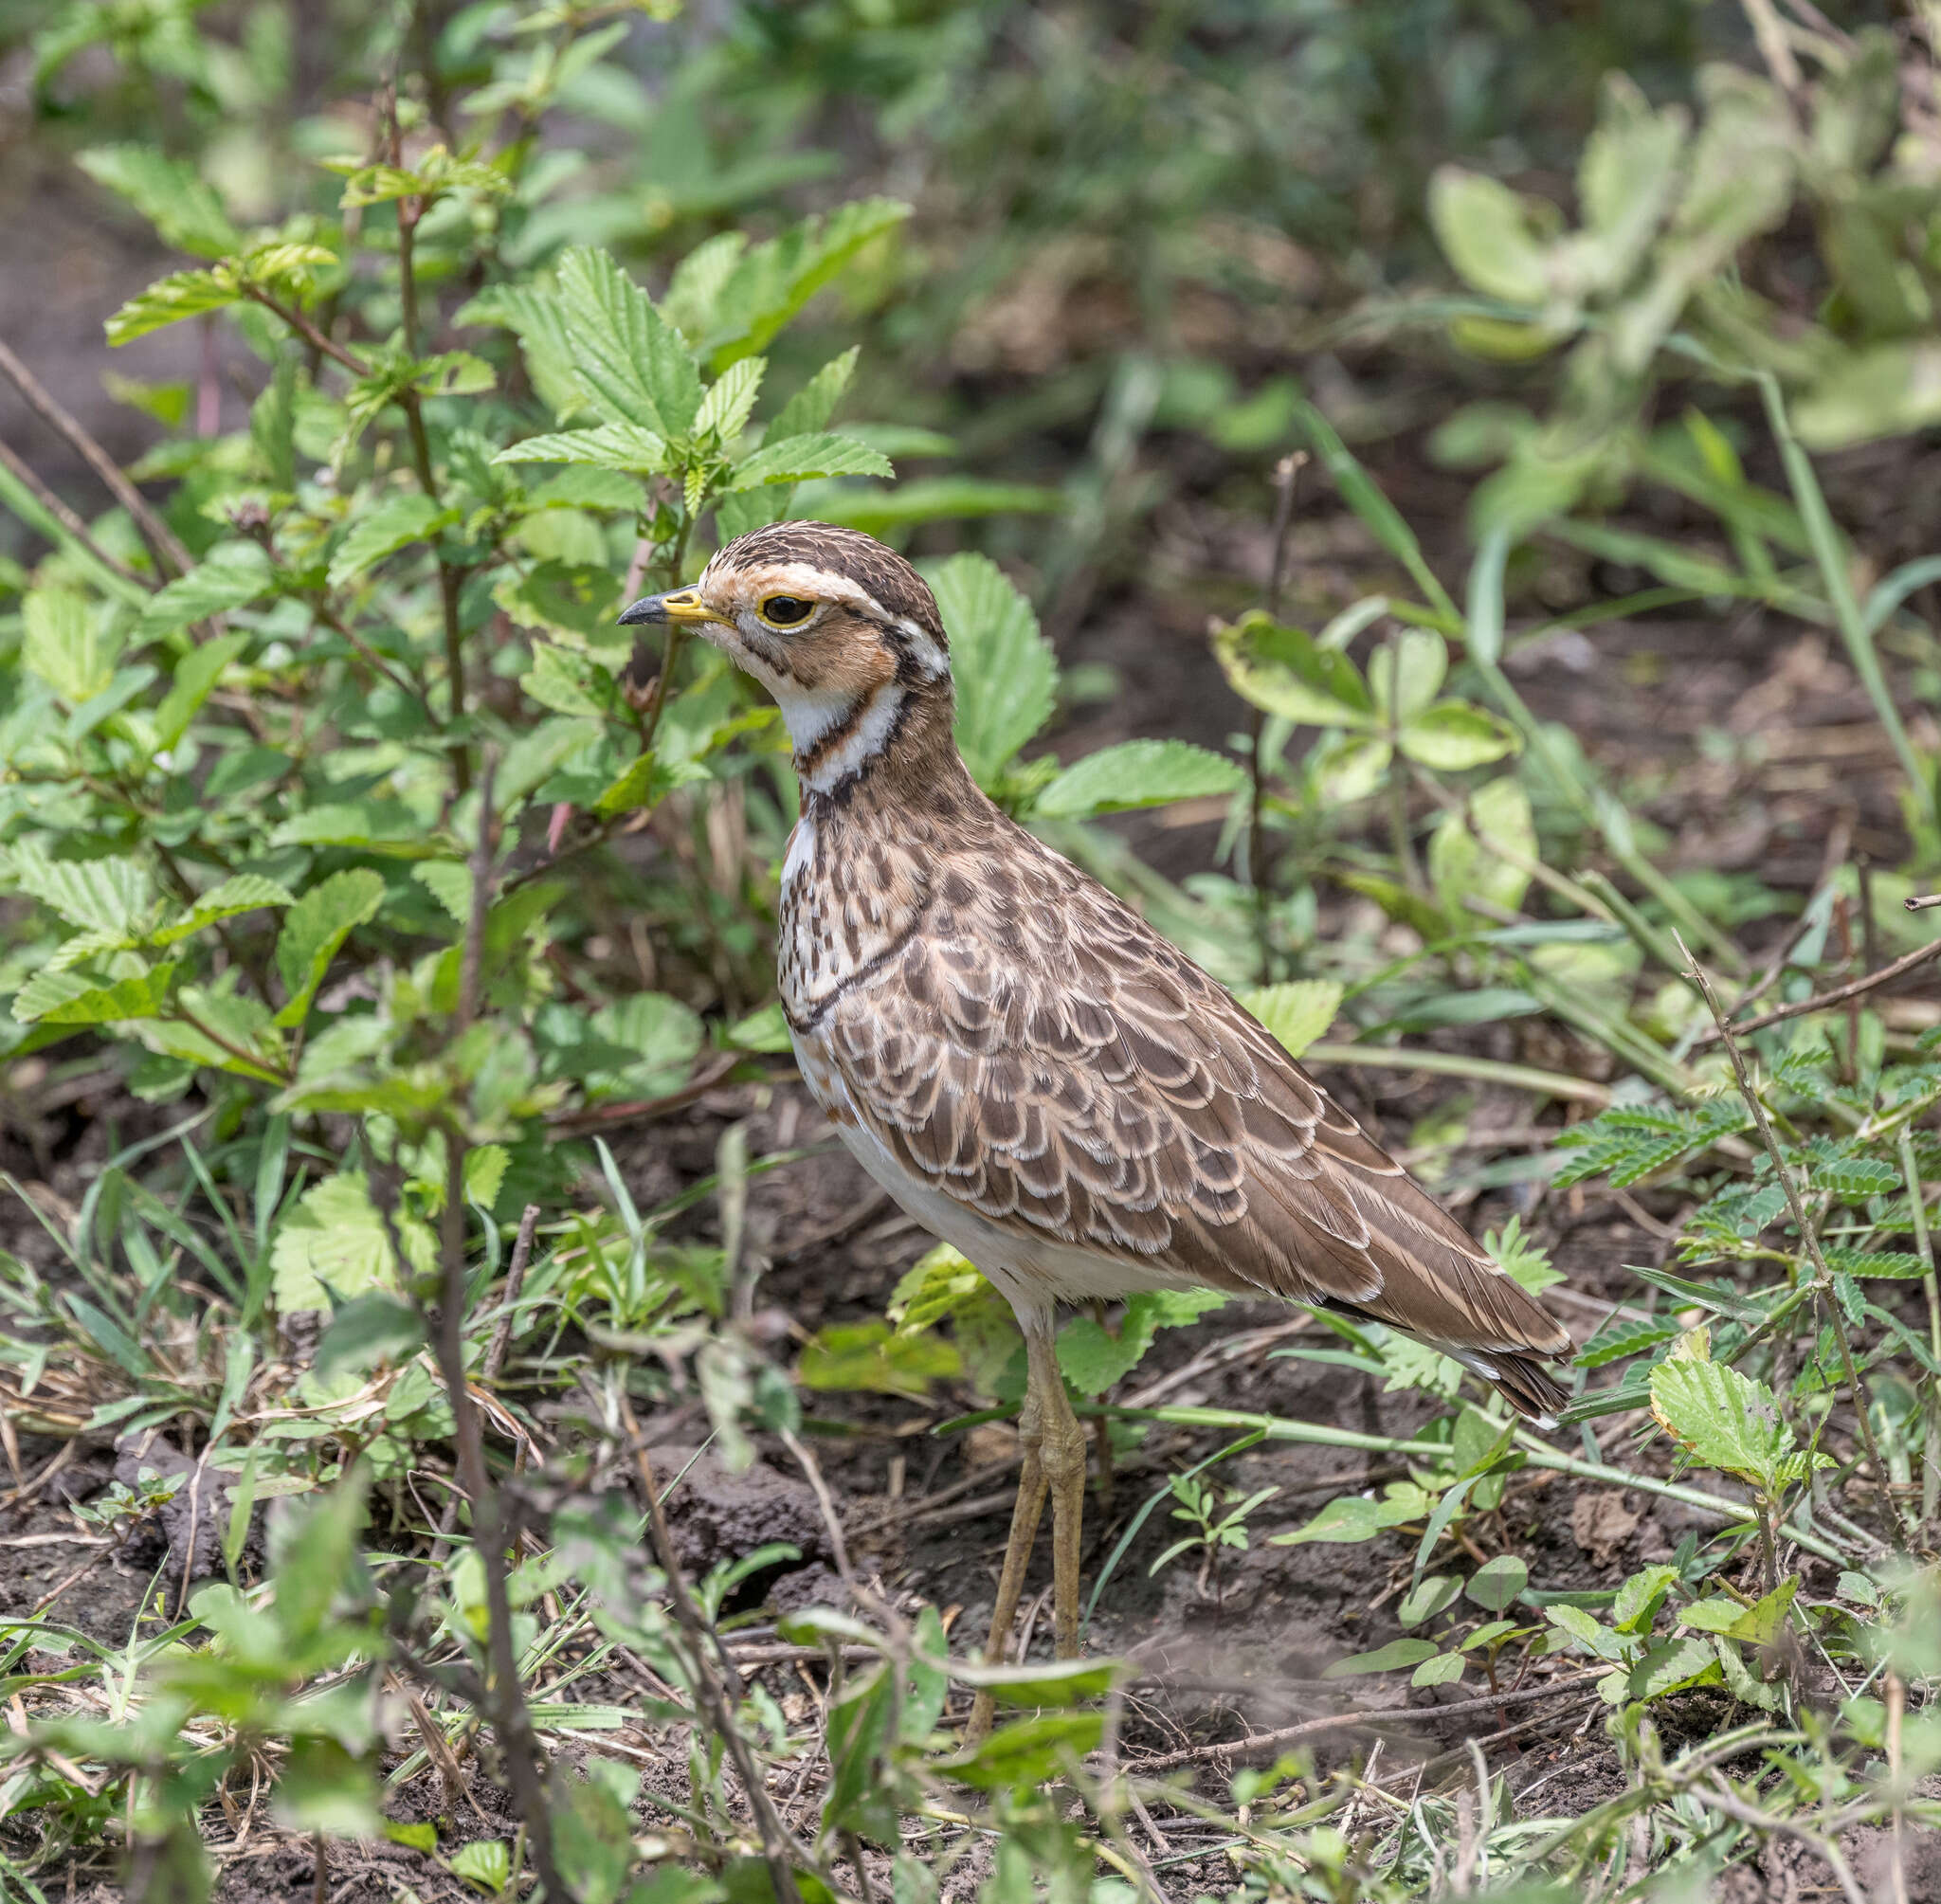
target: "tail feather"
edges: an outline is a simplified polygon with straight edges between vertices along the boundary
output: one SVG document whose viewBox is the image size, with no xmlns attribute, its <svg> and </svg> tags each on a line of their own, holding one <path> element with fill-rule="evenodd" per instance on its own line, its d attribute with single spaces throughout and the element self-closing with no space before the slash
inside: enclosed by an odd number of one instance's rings
<svg viewBox="0 0 1941 1904">
<path fill-rule="evenodd" d="M 1486 1381 L 1522 1415 L 1545 1426 L 1554 1426 L 1556 1413 L 1569 1405 L 1570 1393 L 1537 1355 L 1497 1350 L 1485 1351 L 1433 1343 Z"/>
</svg>

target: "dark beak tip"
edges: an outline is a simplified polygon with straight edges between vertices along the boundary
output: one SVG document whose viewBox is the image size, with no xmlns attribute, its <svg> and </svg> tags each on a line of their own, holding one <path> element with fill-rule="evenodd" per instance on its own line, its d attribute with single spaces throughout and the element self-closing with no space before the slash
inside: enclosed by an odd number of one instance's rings
<svg viewBox="0 0 1941 1904">
<path fill-rule="evenodd" d="M 638 600 L 626 608 L 618 618 L 618 625 L 625 626 L 654 625 L 665 622 L 663 596 L 656 595 Z"/>
</svg>

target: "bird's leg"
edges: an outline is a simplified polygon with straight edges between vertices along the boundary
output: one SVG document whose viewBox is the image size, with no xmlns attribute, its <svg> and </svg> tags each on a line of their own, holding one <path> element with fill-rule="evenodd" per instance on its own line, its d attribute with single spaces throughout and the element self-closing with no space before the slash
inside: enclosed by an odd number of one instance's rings
<svg viewBox="0 0 1941 1904">
<path fill-rule="evenodd" d="M 1082 1518 L 1088 1451 L 1086 1436 L 1071 1406 L 1058 1363 L 1051 1323 L 1047 1316 L 1043 1326 L 1026 1332 L 1030 1390 L 1039 1406 L 1039 1462 L 1053 1507 L 1055 1645 L 1059 1659 L 1074 1659 L 1079 1656 L 1079 1597 Z"/>
<path fill-rule="evenodd" d="M 985 1664 L 997 1666 L 1005 1661 L 1047 1491 L 1047 1482 L 1041 1457 L 1042 1416 L 1035 1387 L 1029 1381 L 1019 1420 L 1022 1466 L 1012 1519 L 985 1651 Z M 975 1697 L 967 1736 L 971 1745 L 980 1742 L 990 1732 L 994 1712 L 993 1695 L 981 1690 Z"/>
</svg>

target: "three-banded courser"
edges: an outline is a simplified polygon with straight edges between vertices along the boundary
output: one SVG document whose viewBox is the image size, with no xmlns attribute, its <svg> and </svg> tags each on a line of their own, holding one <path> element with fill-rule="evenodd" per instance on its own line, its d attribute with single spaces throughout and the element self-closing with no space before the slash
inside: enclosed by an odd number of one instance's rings
<svg viewBox="0 0 1941 1904">
<path fill-rule="evenodd" d="M 989 1636 L 989 1658 L 1003 1658 L 1046 1493 L 1053 1500 L 1055 1634 L 1061 1656 L 1078 1652 L 1079 1545 L 1086 1444 L 1058 1369 L 1053 1340 L 1057 1305 L 1182 1285 L 1286 1297 L 1393 1327 L 1453 1355 L 1528 1414 L 1548 1412 L 1565 1394 L 1542 1362 L 1569 1353 L 1570 1338 L 1286 1053 L 1231 996 L 1110 893 L 1002 813 L 978 789 L 956 751 L 947 637 L 932 591 L 905 560 L 867 535 L 817 523 L 789 521 L 748 534 L 716 553 L 696 584 L 631 605 L 623 623 L 693 626 L 774 695 L 791 735 L 803 803 L 782 871 L 780 989 L 803 1078 L 865 1168 L 910 1214 L 973 1261 L 1013 1304 L 1028 1348 L 1028 1388 L 1020 1422 L 1024 1469 Z"/>
</svg>

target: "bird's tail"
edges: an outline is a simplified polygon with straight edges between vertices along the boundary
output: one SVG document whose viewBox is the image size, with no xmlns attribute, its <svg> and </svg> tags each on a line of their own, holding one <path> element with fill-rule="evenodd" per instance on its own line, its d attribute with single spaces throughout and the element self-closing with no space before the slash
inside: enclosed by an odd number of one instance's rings
<svg viewBox="0 0 1941 1904">
<path fill-rule="evenodd" d="M 1568 1405 L 1571 1396 L 1542 1358 L 1531 1353 L 1504 1351 L 1482 1351 L 1439 1343 L 1433 1344 L 1489 1383 L 1522 1415 L 1546 1427 L 1554 1426 L 1556 1413 Z"/>
</svg>

